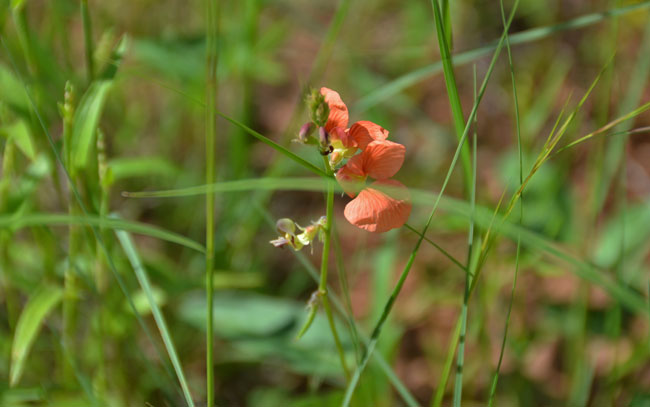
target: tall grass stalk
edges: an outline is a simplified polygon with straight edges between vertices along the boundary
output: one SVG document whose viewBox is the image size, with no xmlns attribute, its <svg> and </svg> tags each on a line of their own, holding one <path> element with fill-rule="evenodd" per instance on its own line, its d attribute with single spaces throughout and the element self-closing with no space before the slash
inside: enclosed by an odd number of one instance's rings
<svg viewBox="0 0 650 407">
<path fill-rule="evenodd" d="M 207 184 L 212 184 L 216 176 L 215 149 L 216 129 L 216 110 L 218 86 L 217 79 L 218 47 L 218 29 L 220 9 L 220 0 L 206 0 L 206 26 L 207 34 L 206 67 L 205 123 L 206 129 L 206 166 L 205 179 Z M 214 384 L 214 358 L 213 354 L 214 346 L 213 318 L 214 266 L 214 234 L 215 194 L 206 194 L 206 253 L 205 257 L 207 310 L 206 315 L 206 387 L 207 407 L 214 407 L 215 403 Z"/>
<path fill-rule="evenodd" d="M 477 136 L 476 127 L 477 123 L 475 115 L 474 120 L 474 127 L 472 153 L 472 177 L 470 201 L 470 213 L 466 267 L 469 272 L 465 275 L 463 302 L 461 312 L 461 324 L 457 358 L 455 383 L 454 388 L 453 403 L 454 407 L 460 407 L 462 398 L 463 373 L 464 361 L 464 353 L 467 331 L 467 318 L 469 295 L 469 291 L 472 275 L 472 264 L 474 240 L 474 224 L 476 200 L 477 168 Z M 476 103 L 477 94 L 476 75 L 476 66 L 474 66 L 474 103 Z"/>
<path fill-rule="evenodd" d="M 95 72 L 94 64 L 92 26 L 88 5 L 88 0 L 81 0 L 80 7 L 83 30 L 84 44 L 86 66 L 88 82 L 92 82 L 94 79 L 94 70 Z"/>
<path fill-rule="evenodd" d="M 496 393 L 497 385 L 506 345 L 510 319 L 513 305 L 519 270 L 521 246 L 521 234 L 518 232 L 517 239 L 516 248 L 515 267 L 510 297 L 506 316 L 503 336 L 500 349 L 498 363 L 493 378 L 488 399 L 488 407 L 492 407 Z M 515 127 L 517 142 L 518 160 L 519 168 L 518 175 L 520 188 L 523 184 L 523 147 L 522 142 L 519 105 L 514 66 L 510 44 L 509 37 L 506 37 L 506 47 L 513 94 L 513 98 L 515 121 Z M 524 203 L 523 190 L 520 197 L 519 227 L 523 227 Z M 503 0 L 500 0 L 500 7 L 503 24 L 505 24 L 505 13 Z"/>
<path fill-rule="evenodd" d="M 70 224 L 68 230 L 68 260 L 64 275 L 63 318 L 62 341 L 64 353 L 69 359 L 73 359 L 71 352 L 74 348 L 74 340 L 76 329 L 76 306 L 79 298 L 76 264 L 80 250 L 80 246 L 83 239 L 81 227 Z M 76 171 L 72 170 L 72 131 L 75 111 L 74 90 L 72 86 L 68 81 L 65 88 L 64 101 L 62 106 L 63 124 L 64 158 L 66 163 L 71 170 L 70 175 L 71 179 L 68 196 L 68 216 L 78 216 L 78 212 L 74 186 L 78 181 Z M 67 382 L 72 378 L 71 364 L 64 363 L 64 376 Z"/>
<path fill-rule="evenodd" d="M 445 4 L 445 16 L 444 18 L 438 0 L 431 0 L 440 51 L 441 55 L 444 77 L 451 108 L 453 120 L 457 138 L 460 142 L 466 125 L 454 72 L 452 58 L 450 50 L 450 41 L 448 41 L 449 35 L 451 31 L 451 23 L 449 17 L 449 6 L 447 0 L 443 0 Z M 472 187 L 472 179 L 469 147 L 466 143 L 461 150 L 461 160 L 465 182 L 464 186 L 468 196 Z"/>
<path fill-rule="evenodd" d="M 421 245 L 442 197 L 451 177 L 451 175 L 459 158 L 461 150 L 469 132 L 470 127 L 469 125 L 474 119 L 495 65 L 504 43 L 505 36 L 513 19 L 519 4 L 519 0 L 515 0 L 514 4 L 505 29 L 498 46 L 495 51 L 483 81 L 480 89 L 464 130 L 463 135 L 459 142 L 448 170 L 440 191 L 435 201 L 426 223 L 416 244 L 402 272 L 398 281 L 385 305 L 384 310 L 374 328 L 367 348 L 361 363 L 356 369 L 348 386 L 341 406 L 348 407 L 359 380 L 361 374 L 365 368 L 369 359 L 375 348 L 383 327 L 391 311 L 395 301 L 409 273 Z"/>
</svg>

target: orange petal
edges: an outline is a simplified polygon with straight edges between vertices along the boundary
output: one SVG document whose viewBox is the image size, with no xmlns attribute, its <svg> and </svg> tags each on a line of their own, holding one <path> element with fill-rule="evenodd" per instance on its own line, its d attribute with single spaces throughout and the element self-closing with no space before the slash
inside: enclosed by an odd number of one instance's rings
<svg viewBox="0 0 650 407">
<path fill-rule="evenodd" d="M 370 143 L 375 140 L 385 140 L 388 136 L 389 132 L 380 126 L 369 121 L 360 121 L 353 124 L 349 131 L 350 135 L 355 139 L 359 148 L 363 150 Z"/>
<path fill-rule="evenodd" d="M 366 176 L 362 168 L 362 159 L 361 155 L 356 155 L 348 160 L 347 164 L 337 171 L 336 178 L 343 189 L 350 197 L 355 197 L 359 191 L 363 188 L 365 182 Z"/>
<path fill-rule="evenodd" d="M 343 102 L 338 92 L 332 90 L 323 86 L 320 90 L 321 94 L 324 95 L 326 103 L 328 104 L 330 111 L 325 128 L 330 133 L 334 128 L 339 127 L 344 129 L 347 128 L 349 117 L 348 110 L 346 106 Z"/>
<path fill-rule="evenodd" d="M 385 140 L 378 140 L 370 143 L 362 153 L 363 161 L 363 172 L 373 178 L 378 179 L 387 179 L 393 176 L 401 167 L 404 161 L 405 153 L 405 147 L 400 144 Z"/>
<path fill-rule="evenodd" d="M 346 205 L 344 212 L 346 219 L 353 225 L 371 232 L 385 232 L 389 230 L 403 226 L 407 221 L 411 211 L 411 205 L 408 190 L 404 185 L 397 181 L 393 180 L 383 180 L 373 183 L 370 187 L 365 189 L 354 199 Z M 377 187 L 383 190 L 372 188 Z"/>
</svg>

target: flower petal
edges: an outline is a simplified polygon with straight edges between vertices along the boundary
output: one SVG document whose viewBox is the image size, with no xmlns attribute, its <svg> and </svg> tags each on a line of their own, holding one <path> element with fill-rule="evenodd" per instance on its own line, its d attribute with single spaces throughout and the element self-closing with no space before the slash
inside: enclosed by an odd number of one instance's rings
<svg viewBox="0 0 650 407">
<path fill-rule="evenodd" d="M 405 156 L 405 147 L 400 144 L 385 140 L 380 140 L 371 142 L 362 153 L 363 161 L 363 172 L 373 178 L 378 179 L 387 179 L 396 174 L 403 164 Z"/>
<path fill-rule="evenodd" d="M 364 158 L 360 155 L 356 155 L 349 159 L 345 166 L 338 170 L 335 177 L 343 189 L 350 197 L 355 197 L 357 194 L 363 187 L 367 176 L 363 171 L 362 164 Z"/>
<path fill-rule="evenodd" d="M 324 95 L 326 103 L 328 104 L 330 111 L 325 128 L 330 133 L 334 128 L 339 127 L 343 129 L 347 128 L 349 117 L 348 109 L 340 97 L 339 93 L 323 86 L 320 90 L 321 94 Z"/>
<path fill-rule="evenodd" d="M 385 140 L 388 136 L 389 132 L 380 126 L 370 121 L 360 121 L 353 124 L 349 131 L 350 135 L 355 139 L 359 148 L 363 150 L 370 143 L 375 140 Z"/>
<path fill-rule="evenodd" d="M 383 180 L 373 183 L 370 187 L 365 189 L 354 199 L 346 205 L 344 212 L 346 219 L 353 225 L 371 232 L 385 232 L 392 229 L 400 227 L 406 223 L 411 211 L 411 205 L 408 190 L 404 185 L 397 181 L 393 180 Z M 381 188 L 381 191 L 373 187 Z M 388 192 L 391 196 L 387 195 Z"/>
</svg>

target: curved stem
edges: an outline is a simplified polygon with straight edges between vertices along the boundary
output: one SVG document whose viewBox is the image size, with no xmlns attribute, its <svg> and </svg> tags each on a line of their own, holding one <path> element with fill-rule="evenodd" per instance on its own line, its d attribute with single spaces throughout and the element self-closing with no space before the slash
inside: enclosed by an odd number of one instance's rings
<svg viewBox="0 0 650 407">
<path fill-rule="evenodd" d="M 342 367 L 348 382 L 350 378 L 350 373 L 345 360 L 345 353 L 337 331 L 333 315 L 329 301 L 327 287 L 327 279 L 328 271 L 331 236 L 333 221 L 333 212 L 334 190 L 333 182 L 330 180 L 328 183 L 326 203 L 326 221 L 323 246 L 319 286 L 318 290 L 321 295 L 321 299 L 337 349 Z M 329 176 L 333 172 L 329 164 L 328 158 L 324 156 L 323 159 L 326 170 Z"/>
</svg>

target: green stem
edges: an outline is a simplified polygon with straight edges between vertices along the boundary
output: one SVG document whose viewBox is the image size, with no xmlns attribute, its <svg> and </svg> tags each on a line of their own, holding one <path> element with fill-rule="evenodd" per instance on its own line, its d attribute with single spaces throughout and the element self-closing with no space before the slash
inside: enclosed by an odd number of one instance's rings
<svg viewBox="0 0 650 407">
<path fill-rule="evenodd" d="M 320 277 L 318 290 L 322 297 L 321 299 L 337 349 L 342 367 L 346 377 L 346 381 L 350 381 L 350 372 L 346 363 L 344 350 L 338 334 L 328 297 L 327 280 L 331 239 L 331 235 L 333 224 L 333 214 L 334 186 L 331 180 L 328 183 L 326 203 L 326 221 L 323 246 Z M 331 175 L 332 170 L 329 164 L 328 158 L 324 156 L 323 159 L 327 173 Z"/>
<path fill-rule="evenodd" d="M 456 134 L 459 141 L 462 139 L 464 131 L 466 125 L 454 72 L 452 58 L 449 48 L 448 35 L 447 30 L 451 31 L 451 27 L 449 19 L 445 24 L 440 6 L 437 0 L 431 0 L 436 26 L 440 52 L 441 53 L 443 69 L 446 87 L 451 107 Z M 469 147 L 466 143 L 462 148 L 461 153 L 461 162 L 462 164 L 466 191 L 470 192 L 472 179 Z M 448 18 L 449 11 L 447 3 L 446 13 Z"/>
<path fill-rule="evenodd" d="M 367 364 L 377 343 L 381 331 L 409 273 L 435 213 L 453 172 L 455 165 L 459 158 L 463 146 L 469 132 L 470 126 L 476 115 L 478 108 L 486 89 L 490 77 L 504 43 L 505 36 L 514 16 L 520 0 L 515 0 L 507 25 L 491 61 L 469 117 L 462 136 L 459 142 L 453 158 L 439 193 L 435 201 L 426 223 L 392 293 L 385 305 L 382 315 L 376 324 L 371 336 L 368 346 L 361 363 L 357 367 L 347 388 L 343 401 L 341 405 L 345 407 L 349 406 L 352 397 L 358 383 L 361 375 Z"/>
<path fill-rule="evenodd" d="M 218 30 L 219 12 L 219 0 L 206 0 L 207 49 L 206 54 L 206 109 L 205 113 L 206 129 L 206 170 L 205 177 L 207 185 L 213 183 L 216 177 L 215 154 L 216 125 L 217 83 Z M 205 258 L 206 276 L 206 295 L 207 299 L 206 326 L 206 369 L 207 407 L 214 407 L 215 397 L 214 393 L 213 338 L 213 317 L 214 265 L 214 224 L 215 198 L 214 194 L 206 194 L 206 254 Z"/>
<path fill-rule="evenodd" d="M 94 65 L 93 50 L 92 29 L 92 25 L 89 12 L 88 5 L 88 0 L 81 0 L 80 8 L 83 28 L 84 44 L 87 74 L 89 83 L 93 81 L 94 77 Z"/>
</svg>

